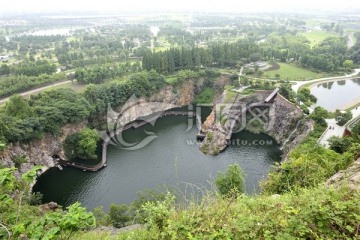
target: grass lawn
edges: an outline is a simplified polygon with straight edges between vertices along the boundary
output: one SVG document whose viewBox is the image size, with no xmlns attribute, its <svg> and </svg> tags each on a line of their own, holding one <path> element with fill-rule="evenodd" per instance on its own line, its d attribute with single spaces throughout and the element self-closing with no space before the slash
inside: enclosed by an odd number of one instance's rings
<svg viewBox="0 0 360 240">
<path fill-rule="evenodd" d="M 280 79 L 283 80 L 288 80 L 286 79 L 293 80 L 305 80 L 314 79 L 322 77 L 322 74 L 317 73 L 312 71 L 301 68 L 291 64 L 283 63 L 277 63 L 280 65 L 280 69 L 277 70 L 267 71 L 264 73 L 264 77 L 267 78 L 276 79 L 275 75 L 278 74 L 280 75 Z"/>
<path fill-rule="evenodd" d="M 337 34 L 323 31 L 311 31 L 313 32 L 302 33 L 301 35 L 308 39 L 310 42 L 310 46 L 313 47 L 318 44 L 325 39 L 329 37 L 339 37 Z"/>
</svg>

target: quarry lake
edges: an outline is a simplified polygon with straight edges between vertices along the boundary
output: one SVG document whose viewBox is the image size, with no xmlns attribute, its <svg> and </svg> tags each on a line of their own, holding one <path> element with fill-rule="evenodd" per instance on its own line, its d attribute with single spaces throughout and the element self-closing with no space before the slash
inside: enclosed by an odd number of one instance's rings
<svg viewBox="0 0 360 240">
<path fill-rule="evenodd" d="M 233 139 L 240 139 L 217 156 L 204 155 L 200 150 L 196 138 L 197 130 L 195 126 L 187 132 L 188 120 L 186 116 L 166 116 L 156 121 L 155 126 L 146 125 L 137 129 L 131 129 L 123 132 L 123 138 L 131 142 L 135 142 L 147 136 L 145 130 L 154 133 L 157 137 L 154 141 L 140 149 L 131 151 L 115 146 L 109 145 L 107 167 L 97 172 L 84 172 L 80 170 L 66 167 L 61 171 L 55 167 L 40 176 L 33 190 L 43 193 L 43 202 L 54 201 L 64 206 L 79 201 L 89 209 L 102 205 L 106 208 L 112 203 L 130 203 L 137 198 L 137 193 L 149 189 L 175 188 L 185 194 L 197 193 L 195 189 L 201 188 L 211 190 L 215 176 L 220 171 L 225 171 L 230 163 L 238 163 L 245 174 L 247 194 L 259 192 L 259 181 L 265 178 L 272 165 L 282 157 L 280 147 L 275 140 L 265 134 L 255 134 L 244 131 L 233 135 Z"/>
<path fill-rule="evenodd" d="M 316 98 L 317 96 L 317 101 L 316 105 L 325 108 L 326 110 L 333 111 L 337 109 L 345 109 L 353 104 L 360 101 L 360 79 L 353 79 L 349 80 L 342 80 L 320 83 L 316 84 L 311 87 L 311 92 Z"/>
</svg>

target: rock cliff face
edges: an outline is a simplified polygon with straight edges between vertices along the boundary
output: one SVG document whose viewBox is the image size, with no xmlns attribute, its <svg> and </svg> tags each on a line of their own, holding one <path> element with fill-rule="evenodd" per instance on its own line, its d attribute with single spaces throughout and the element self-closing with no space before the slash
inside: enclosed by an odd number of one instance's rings
<svg viewBox="0 0 360 240">
<path fill-rule="evenodd" d="M 193 80 L 188 80 L 190 81 L 185 81 L 181 86 L 177 88 L 173 86 L 170 85 L 163 88 L 159 93 L 154 95 L 148 99 L 145 99 L 151 102 L 159 102 L 177 105 L 182 106 L 186 105 L 191 104 L 194 98 L 195 92 L 197 89 L 201 89 L 202 85 L 199 86 L 195 84 Z"/>
<path fill-rule="evenodd" d="M 217 106 L 215 106 L 213 111 L 202 126 L 202 131 L 206 136 L 200 148 L 206 154 L 216 155 L 225 149 L 230 140 L 228 137 L 230 128 L 231 130 L 232 121 L 235 121 L 234 129 L 238 132 L 245 129 L 257 133 L 263 132 L 274 138 L 278 143 L 282 145 L 283 155 L 283 159 L 285 160 L 289 151 L 306 137 L 313 127 L 313 121 L 305 119 L 301 110 L 297 107 L 289 102 L 279 94 L 270 106 L 259 106 L 256 110 L 250 107 L 263 102 L 272 91 L 257 91 L 253 94 L 244 96 L 245 95 L 238 94 L 230 99 L 225 91 Z M 229 104 L 221 104 L 225 102 L 229 102 Z"/>
<path fill-rule="evenodd" d="M 327 185 L 338 186 L 342 184 L 344 184 L 348 185 L 350 189 L 356 190 L 360 190 L 360 159 L 359 159 L 353 163 L 348 169 L 341 171 L 340 171 L 331 177 L 326 183 Z"/>
<path fill-rule="evenodd" d="M 51 134 L 47 134 L 41 139 L 33 141 L 29 143 L 15 143 L 8 146 L 4 151 L 0 152 L 0 164 L 9 167 L 17 167 L 18 169 L 17 175 L 25 172 L 29 170 L 36 165 L 40 165 L 45 167 L 44 169 L 54 166 L 54 162 L 52 156 L 56 154 L 64 158 L 64 154 L 62 144 L 66 137 L 71 134 L 80 131 L 87 125 L 84 123 L 80 123 L 78 124 L 69 124 L 62 127 L 62 134 L 57 136 Z"/>
<path fill-rule="evenodd" d="M 47 134 L 41 139 L 33 141 L 29 143 L 18 143 L 10 144 L 4 151 L 0 152 L 0 164 L 7 167 L 18 167 L 17 176 L 27 171 L 36 165 L 44 166 L 44 170 L 54 166 L 53 155 L 57 155 L 64 159 L 65 159 L 64 153 L 62 145 L 67 136 L 73 133 L 81 131 L 86 125 L 85 121 L 84 123 L 67 125 L 62 128 L 62 134 L 58 136 Z M 169 86 L 164 87 L 158 94 L 146 99 L 145 98 L 137 99 L 137 103 L 129 101 L 127 104 L 132 106 L 127 108 L 122 119 L 117 119 L 117 121 L 121 121 L 121 124 L 126 124 L 133 121 L 137 118 L 143 116 L 150 115 L 157 112 L 165 111 L 172 108 L 183 106 L 189 104 L 193 101 L 195 95 L 195 91 L 201 91 L 203 80 L 199 79 L 195 85 L 195 81 L 185 81 L 180 87 L 176 88 Z M 123 105 L 120 109 L 116 109 L 119 113 L 124 107 Z M 146 102 L 156 102 L 158 103 L 148 105 L 150 104 Z"/>
<path fill-rule="evenodd" d="M 273 126 L 269 130 L 265 130 L 264 132 L 275 139 L 278 143 L 282 145 L 283 157 L 285 161 L 289 152 L 298 144 L 304 140 L 309 133 L 313 130 L 314 124 L 313 120 L 305 119 L 302 111 L 296 106 L 289 102 L 289 101 L 279 94 L 274 101 L 275 109 L 274 122 Z"/>
</svg>

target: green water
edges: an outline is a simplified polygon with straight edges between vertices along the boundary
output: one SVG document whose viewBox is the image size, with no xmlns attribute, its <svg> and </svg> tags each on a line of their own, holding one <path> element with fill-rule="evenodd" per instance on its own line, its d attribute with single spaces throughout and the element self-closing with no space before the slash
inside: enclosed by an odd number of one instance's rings
<svg viewBox="0 0 360 240">
<path fill-rule="evenodd" d="M 131 129 L 123 133 L 124 139 L 131 142 L 143 139 L 146 135 L 143 130 L 151 131 L 158 135 L 156 139 L 143 148 L 133 151 L 126 150 L 119 147 L 110 145 L 108 149 L 108 160 L 107 167 L 97 172 L 84 172 L 80 170 L 65 167 L 62 171 L 56 168 L 51 169 L 41 176 L 34 187 L 34 191 L 39 191 L 44 194 L 43 202 L 55 201 L 64 206 L 79 201 L 90 209 L 100 205 L 107 207 L 112 203 L 131 203 L 137 196 L 137 192 L 165 186 L 175 188 L 186 194 L 201 188 L 211 190 L 212 182 L 218 171 L 224 171 L 230 163 L 238 163 L 241 167 L 245 174 L 246 186 L 246 192 L 253 193 L 259 190 L 258 182 L 266 176 L 272 164 L 280 159 L 281 151 L 275 141 L 266 135 L 242 132 L 233 136 L 235 144 L 228 147 L 224 152 L 217 156 L 208 156 L 200 152 L 196 140 L 197 131 L 195 127 L 187 132 L 187 117 L 179 116 L 168 116 L 158 120 L 154 126 L 147 125 L 138 129 Z"/>
</svg>

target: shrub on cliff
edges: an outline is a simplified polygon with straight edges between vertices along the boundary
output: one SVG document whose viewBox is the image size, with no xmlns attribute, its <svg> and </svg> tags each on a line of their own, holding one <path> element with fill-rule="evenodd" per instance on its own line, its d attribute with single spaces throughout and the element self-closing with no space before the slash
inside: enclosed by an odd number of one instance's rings
<svg viewBox="0 0 360 240">
<path fill-rule="evenodd" d="M 79 132 L 80 133 L 75 133 L 68 136 L 65 140 L 64 148 L 66 157 L 70 159 L 78 158 L 85 159 L 95 159 L 97 158 L 96 151 L 97 147 L 97 143 L 100 139 L 96 131 L 88 128 L 84 128 L 84 129 Z"/>
<path fill-rule="evenodd" d="M 359 193 L 343 188 L 336 190 L 323 187 L 314 189 L 303 189 L 296 193 L 289 193 L 279 196 L 249 196 L 243 195 L 235 200 L 226 198 L 206 198 L 199 204 L 194 203 L 185 209 L 176 207 L 172 198 L 168 198 L 162 202 L 147 204 L 142 207 L 148 213 L 147 228 L 128 232 L 121 233 L 116 239 L 358 239 L 358 221 L 360 217 L 360 209 L 358 205 Z M 81 237 L 77 239 L 87 239 Z"/>
<path fill-rule="evenodd" d="M 217 178 L 216 176 L 215 183 L 217 188 L 220 194 L 225 197 L 234 197 L 239 194 L 243 193 L 245 191 L 244 186 L 244 178 L 243 173 L 240 168 L 238 164 L 235 163 L 231 165 L 230 164 L 226 172 L 222 173 L 218 173 Z"/>
<path fill-rule="evenodd" d="M 16 168 L 8 168 L 0 169 L 0 239 L 68 239 L 76 232 L 91 227 L 95 225 L 95 219 L 92 213 L 87 212 L 85 208 L 81 207 L 78 202 L 68 207 L 66 212 L 60 209 L 47 209 L 46 206 L 29 206 L 26 200 L 31 196 L 30 185 L 37 176 L 36 171 L 42 167 L 36 167 L 22 175 L 21 179 L 16 179 L 14 175 Z"/>
<path fill-rule="evenodd" d="M 344 112 L 340 112 L 338 109 L 336 112 L 337 117 L 336 115 L 336 118 L 337 124 L 341 126 L 345 125 L 348 121 L 352 119 L 353 116 L 351 112 L 349 111 Z"/>
<path fill-rule="evenodd" d="M 348 150 L 351 146 L 351 139 L 347 137 L 342 138 L 337 136 L 332 136 L 328 141 L 331 149 L 336 152 L 341 154 Z"/>
</svg>

